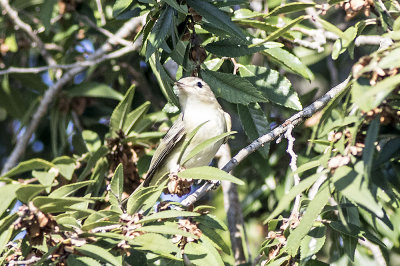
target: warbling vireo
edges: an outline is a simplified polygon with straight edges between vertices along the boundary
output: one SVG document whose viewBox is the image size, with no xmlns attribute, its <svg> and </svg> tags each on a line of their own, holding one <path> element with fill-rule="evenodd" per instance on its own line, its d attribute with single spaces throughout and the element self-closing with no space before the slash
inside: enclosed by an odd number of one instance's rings
<svg viewBox="0 0 400 266">
<path fill-rule="evenodd" d="M 179 98 L 182 112 L 160 143 L 154 154 L 145 180 L 142 186 L 156 185 L 162 183 L 167 176 L 166 173 L 176 173 L 181 166 L 186 169 L 201 166 L 205 166 L 209 164 L 224 141 L 220 140 L 208 146 L 195 156 L 182 165 L 178 165 L 178 161 L 183 143 L 186 137 L 201 124 L 203 124 L 195 135 L 186 149 L 182 157 L 183 158 L 195 147 L 206 140 L 230 131 L 231 127 L 231 120 L 230 115 L 223 111 L 215 96 L 208 85 L 202 79 L 195 77 L 185 77 L 175 83 L 175 89 Z"/>
</svg>

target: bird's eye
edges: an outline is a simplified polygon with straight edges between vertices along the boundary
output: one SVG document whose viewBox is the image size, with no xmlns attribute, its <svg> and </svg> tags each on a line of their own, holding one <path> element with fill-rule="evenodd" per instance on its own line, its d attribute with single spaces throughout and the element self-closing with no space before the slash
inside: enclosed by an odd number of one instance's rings
<svg viewBox="0 0 400 266">
<path fill-rule="evenodd" d="M 201 82 L 197 82 L 197 86 L 201 88 L 202 88 L 203 84 Z"/>
</svg>

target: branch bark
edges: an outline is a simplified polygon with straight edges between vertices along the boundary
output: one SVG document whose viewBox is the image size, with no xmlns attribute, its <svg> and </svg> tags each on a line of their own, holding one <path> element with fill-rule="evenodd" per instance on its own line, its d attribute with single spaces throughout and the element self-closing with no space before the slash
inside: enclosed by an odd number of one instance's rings
<svg viewBox="0 0 400 266">
<path fill-rule="evenodd" d="M 324 95 L 313 103 L 291 117 L 282 124 L 267 134 L 264 135 L 254 141 L 249 145 L 238 152 L 222 169 L 227 172 L 231 171 L 250 154 L 258 149 L 266 143 L 268 143 L 278 138 L 288 130 L 290 124 L 296 126 L 303 122 L 303 121 L 322 109 L 333 99 L 345 90 L 350 80 L 350 75 L 346 80 L 331 89 Z M 183 201 L 180 203 L 184 206 L 189 206 L 193 204 L 207 193 L 218 186 L 220 182 L 211 182 L 203 185 Z"/>
<path fill-rule="evenodd" d="M 63 75 L 60 79 L 47 89 L 37 109 L 33 115 L 30 124 L 26 127 L 26 132 L 17 142 L 12 152 L 8 158 L 2 170 L 2 174 L 6 173 L 9 170 L 17 163 L 24 153 L 31 137 L 36 130 L 41 120 L 46 113 L 49 106 L 63 87 L 65 85 L 74 78 L 74 76 L 86 69 L 87 67 L 84 62 L 80 62 Z M 132 46 L 128 46 L 107 55 L 105 53 L 112 50 L 112 41 L 110 37 L 107 42 L 104 44 L 92 54 L 88 58 L 85 62 L 89 62 L 88 65 L 93 65 L 104 61 L 110 58 L 114 58 L 138 49 L 140 44 L 140 40 L 137 40 Z M 135 17 L 128 21 L 119 29 L 115 35 L 120 38 L 124 38 L 132 33 L 142 21 L 142 17 Z M 0 0 L 3 2 L 8 2 L 4 0 Z"/>
</svg>

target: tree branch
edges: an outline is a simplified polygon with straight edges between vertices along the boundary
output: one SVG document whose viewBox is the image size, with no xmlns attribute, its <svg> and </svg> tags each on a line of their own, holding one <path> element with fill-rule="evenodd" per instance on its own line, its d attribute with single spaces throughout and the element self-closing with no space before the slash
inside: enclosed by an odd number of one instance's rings
<svg viewBox="0 0 400 266">
<path fill-rule="evenodd" d="M 288 119 L 282 124 L 267 134 L 264 135 L 254 141 L 249 145 L 238 152 L 222 169 L 227 172 L 231 171 L 242 161 L 249 155 L 261 147 L 266 143 L 268 143 L 274 140 L 283 134 L 288 130 L 290 124 L 296 126 L 303 122 L 306 119 L 310 117 L 317 112 L 322 109 L 333 99 L 345 90 L 350 80 L 350 75 L 347 79 L 330 90 L 323 96 L 310 105 L 305 108 Z M 195 202 L 217 186 L 219 182 L 211 182 L 205 184 L 189 196 L 183 201 L 180 203 L 184 206 L 189 206 L 195 203 Z"/>
<path fill-rule="evenodd" d="M 236 184 L 232 183 L 228 181 L 222 181 L 221 183 L 224 196 L 224 206 L 227 217 L 228 227 L 230 234 L 232 249 L 235 261 L 235 265 L 240 265 L 246 263 L 246 259 L 243 245 L 243 241 L 242 237 L 244 233 L 244 223 L 242 211 L 237 190 Z M 219 157 L 218 163 L 218 167 L 222 168 L 230 159 L 231 155 L 230 149 L 228 144 L 226 142 L 219 150 L 216 157 Z"/>
<path fill-rule="evenodd" d="M 37 109 L 33 115 L 24 135 L 18 139 L 16 144 L 11 154 L 8 158 L 2 170 L 2 175 L 10 169 L 16 164 L 24 153 L 30 138 L 36 130 L 40 121 L 46 113 L 48 107 L 65 84 L 72 80 L 74 76 L 86 69 L 85 63 L 80 62 L 63 75 L 60 79 L 47 89 Z M 112 47 L 110 39 L 92 54 L 88 58 L 85 62 L 89 62 L 88 65 L 92 65 L 97 64 L 111 58 L 113 58 L 124 55 L 128 52 L 138 49 L 140 41 L 139 39 L 131 46 L 125 47 L 115 52 L 106 55 L 104 54 L 113 48 Z M 142 21 L 142 17 L 135 17 L 127 22 L 114 34 L 120 38 L 123 38 L 131 34 Z"/>
</svg>

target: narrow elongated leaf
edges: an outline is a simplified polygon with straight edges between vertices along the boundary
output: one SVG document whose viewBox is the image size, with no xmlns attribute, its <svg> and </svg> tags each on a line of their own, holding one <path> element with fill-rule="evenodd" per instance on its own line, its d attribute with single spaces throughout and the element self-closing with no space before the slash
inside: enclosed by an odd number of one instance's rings
<svg viewBox="0 0 400 266">
<path fill-rule="evenodd" d="M 398 75 L 385 78 L 385 79 L 377 83 L 373 86 L 369 86 L 361 85 L 357 82 L 354 83 L 352 90 L 352 94 L 354 102 L 364 111 L 366 112 L 378 106 L 387 96 L 389 94 L 393 91 L 400 82 L 400 75 Z"/>
<path fill-rule="evenodd" d="M 49 197 L 54 198 L 60 198 L 67 197 L 71 195 L 78 190 L 84 187 L 94 183 L 93 179 L 88 181 L 85 181 L 71 184 L 65 185 L 55 190 L 50 194 L 49 193 Z"/>
<path fill-rule="evenodd" d="M 211 4 L 207 1 L 197 0 L 187 0 L 188 5 L 194 9 L 199 14 L 210 23 L 217 27 L 221 30 L 226 32 L 232 37 L 236 37 L 245 41 L 245 36 L 243 33 L 230 18 L 230 17 L 216 7 Z"/>
<path fill-rule="evenodd" d="M 136 212 L 145 205 L 154 205 L 161 193 L 165 186 L 161 185 L 160 186 L 138 187 L 130 196 L 127 203 L 127 212 L 128 214 L 132 214 Z"/>
<path fill-rule="evenodd" d="M 54 6 L 57 1 L 55 0 L 45 0 L 40 9 L 40 20 L 42 21 L 43 25 L 47 31 L 49 29 L 51 25 L 50 20 L 51 22 Z"/>
<path fill-rule="evenodd" d="M 312 227 L 314 221 L 318 216 L 324 207 L 327 203 L 330 197 L 329 184 L 325 183 L 320 189 L 316 196 L 310 203 L 305 213 L 302 218 L 298 227 L 291 232 L 287 240 L 287 248 L 290 255 L 295 256 L 303 238 L 307 235 Z"/>
<path fill-rule="evenodd" d="M 368 185 L 369 182 L 363 178 L 363 172 L 359 173 L 355 171 L 351 168 L 347 166 L 342 166 L 336 170 L 332 178 L 333 183 L 334 181 L 335 188 L 347 198 L 358 205 L 362 206 L 376 214 L 377 216 L 382 218 L 384 214 L 380 205 L 377 201 L 373 194 L 372 194 Z M 356 169 L 364 169 L 363 162 L 359 161 L 354 167 Z"/>
<path fill-rule="evenodd" d="M 220 256 L 213 246 L 209 243 L 197 242 L 199 243 L 191 242 L 185 245 L 185 253 L 189 260 L 196 265 L 214 265 L 223 266 L 224 264 Z M 214 249 L 215 250 L 210 250 L 210 249 Z"/>
<path fill-rule="evenodd" d="M 309 177 L 304 180 L 303 180 L 297 185 L 290 189 L 288 193 L 283 197 L 283 199 L 279 201 L 278 205 L 274 210 L 268 217 L 264 222 L 265 223 L 269 222 L 269 221 L 275 217 L 283 211 L 289 206 L 291 202 L 296 196 L 304 191 L 314 184 L 314 182 L 322 175 L 327 173 L 329 171 L 325 170 L 324 170 Z"/>
<path fill-rule="evenodd" d="M 164 41 L 169 32 L 172 25 L 173 17 L 173 12 L 174 14 L 173 8 L 168 6 L 168 7 L 163 10 L 160 15 L 150 34 L 148 39 L 155 49 L 158 49 Z M 148 57 L 152 56 L 150 54 Z"/>
<path fill-rule="evenodd" d="M 263 95 L 273 103 L 297 110 L 301 110 L 302 106 L 299 100 L 297 93 L 294 91 L 290 82 L 287 78 L 281 75 L 276 71 L 268 68 L 251 65 L 245 65 L 247 66 L 240 65 L 239 70 L 240 76 L 245 78 L 251 82 L 255 86 L 259 88 Z"/>
<path fill-rule="evenodd" d="M 293 20 L 284 26 L 273 32 L 266 37 L 264 41 L 267 42 L 272 41 L 280 37 L 294 26 L 304 20 L 304 16 L 301 16 Z"/>
<path fill-rule="evenodd" d="M 368 128 L 366 138 L 364 144 L 365 144 L 365 148 L 363 150 L 362 159 L 364 163 L 364 174 L 367 180 L 366 180 L 369 185 L 369 181 L 370 177 L 371 169 L 373 162 L 373 156 L 376 148 L 375 146 L 375 142 L 378 136 L 380 125 L 379 117 L 376 117 L 371 123 Z"/>
<path fill-rule="evenodd" d="M 123 127 L 125 123 L 126 117 L 130 109 L 135 89 L 133 84 L 128 90 L 125 95 L 124 98 L 117 106 L 114 110 L 111 116 L 110 121 L 110 131 L 112 136 L 116 136 L 118 130 L 123 129 Z"/>
<path fill-rule="evenodd" d="M 46 186 L 33 184 L 27 184 L 29 185 L 24 185 L 20 187 L 16 190 L 16 195 L 19 200 L 24 203 L 27 203 L 33 198 L 40 193 L 45 190 Z"/>
<path fill-rule="evenodd" d="M 267 100 L 256 87 L 255 87 L 247 80 L 238 76 L 232 74 L 216 72 L 207 70 L 202 70 L 201 75 L 205 82 L 210 85 L 210 86 L 216 95 L 232 103 L 248 104 L 252 102 L 263 102 Z"/>
<path fill-rule="evenodd" d="M 75 247 L 75 249 L 79 252 L 83 254 L 104 262 L 106 262 L 117 266 L 122 264 L 120 260 L 116 259 L 118 258 L 112 254 L 107 250 L 99 246 L 91 244 L 86 244 L 80 247 Z"/>
<path fill-rule="evenodd" d="M 243 181 L 217 168 L 208 166 L 201 166 L 203 167 L 190 168 L 178 173 L 178 177 L 183 178 L 190 179 L 190 178 L 194 179 L 213 180 L 225 180 L 239 185 L 243 185 L 244 183 Z"/>
<path fill-rule="evenodd" d="M 121 101 L 123 99 L 123 95 L 110 87 L 108 85 L 96 82 L 85 82 L 78 85 L 76 85 L 64 91 L 66 95 L 67 96 L 71 98 L 74 97 L 87 97 L 102 98 L 106 98 L 113 99 Z"/>
<path fill-rule="evenodd" d="M 260 51 L 272 48 L 282 47 L 282 44 L 275 42 L 265 42 L 259 45 L 253 46 L 251 47 L 247 44 L 239 43 L 234 39 L 225 39 L 219 41 L 213 42 L 206 45 L 205 48 L 209 52 L 219 56 L 236 57 L 244 56 L 253 54 Z"/>
<path fill-rule="evenodd" d="M 0 194 L 2 199 L 0 202 L 0 216 L 2 216 L 4 212 L 8 209 L 10 205 L 16 198 L 16 192 L 21 185 L 22 184 L 7 184 L 0 187 Z"/>
<path fill-rule="evenodd" d="M 340 38 L 343 37 L 343 32 L 338 28 L 332 24 L 324 20 L 319 17 L 318 16 L 318 20 L 326 30 L 331 32 L 335 34 Z"/>
<path fill-rule="evenodd" d="M 4 173 L 3 177 L 11 177 L 28 171 L 40 169 L 48 169 L 54 167 L 55 167 L 55 165 L 45 160 L 37 158 L 19 163 L 16 167 L 13 168 L 5 174 Z"/>
<path fill-rule="evenodd" d="M 313 80 L 314 78 L 312 72 L 301 62 L 299 58 L 287 51 L 281 48 L 272 48 L 274 49 L 269 49 L 262 52 L 275 61 L 280 64 L 297 74 L 309 80 Z"/>
<path fill-rule="evenodd" d="M 250 104 L 246 106 L 238 104 L 238 113 L 244 130 L 249 140 L 252 141 L 269 132 L 269 124 L 267 119 L 259 104 L 255 103 L 256 104 Z M 269 143 L 258 149 L 258 150 L 264 158 L 268 158 L 269 147 Z"/>
<path fill-rule="evenodd" d="M 324 225 L 313 228 L 303 239 L 302 239 L 300 247 L 301 260 L 306 260 L 310 258 L 320 250 L 323 246 L 325 242 L 326 238 L 326 229 L 325 225 Z"/>
<path fill-rule="evenodd" d="M 110 186 L 112 194 L 112 196 L 114 196 L 116 197 L 118 202 L 121 202 L 122 198 L 123 188 L 124 179 L 124 175 L 123 166 L 121 162 L 117 167 L 112 178 Z"/>
<path fill-rule="evenodd" d="M 213 242 L 216 247 L 221 250 L 225 253 L 229 255 L 231 252 L 230 247 L 221 236 L 221 232 L 215 231 L 216 230 L 206 226 L 202 225 L 204 224 L 199 224 L 199 228 L 202 232 L 211 242 Z"/>
<path fill-rule="evenodd" d="M 140 223 L 145 223 L 155 221 L 159 219 L 168 219 L 182 217 L 193 217 L 200 216 L 200 214 L 195 212 L 184 211 L 172 210 L 167 210 L 159 212 L 150 215 L 140 220 Z"/>
<path fill-rule="evenodd" d="M 233 134 L 238 133 L 234 131 L 230 131 L 217 136 L 207 140 L 199 144 L 190 151 L 185 157 L 183 161 L 183 165 L 192 158 L 207 147 Z"/>
<path fill-rule="evenodd" d="M 286 14 L 301 11 L 309 7 L 313 7 L 315 4 L 315 3 L 295 2 L 291 3 L 290 3 L 283 5 L 277 7 L 267 14 L 267 16 L 275 16 L 279 14 Z"/>
<path fill-rule="evenodd" d="M 86 145 L 87 150 L 90 152 L 96 152 L 101 146 L 101 140 L 98 134 L 95 132 L 88 130 L 83 130 L 82 133 L 82 137 Z"/>
<path fill-rule="evenodd" d="M 172 255 L 180 252 L 179 248 L 174 244 L 173 244 L 171 240 L 159 234 L 151 233 L 146 233 L 135 238 L 128 242 L 132 245 L 136 245 L 135 249 L 146 250 L 153 252 L 174 260 L 180 260 L 176 256 Z"/>
<path fill-rule="evenodd" d="M 178 227 L 178 224 L 170 222 L 167 222 L 161 225 L 146 225 L 142 227 L 137 228 L 135 231 L 137 231 L 149 233 L 156 233 L 168 235 L 179 235 L 196 239 L 198 239 L 198 237 L 193 234 L 189 232 L 184 231 Z"/>
<path fill-rule="evenodd" d="M 89 257 L 77 256 L 72 254 L 68 256 L 67 261 L 67 265 L 71 265 L 84 266 L 84 265 L 91 266 L 102 266 L 102 264 L 94 259 Z"/>
<path fill-rule="evenodd" d="M 123 132 L 124 130 L 125 135 L 128 135 L 133 127 L 135 126 L 135 124 L 139 122 L 143 117 L 146 113 L 150 107 L 151 103 L 147 101 L 145 103 L 138 107 L 134 110 L 130 112 L 127 116 L 126 121 L 124 125 Z"/>
<path fill-rule="evenodd" d="M 77 197 L 55 198 L 51 198 L 43 196 L 43 197 L 40 196 L 33 199 L 33 204 L 44 212 L 54 212 L 58 213 L 62 212 L 67 211 L 69 206 L 71 206 L 75 204 L 85 202 L 92 203 L 95 201 L 85 198 Z"/>
<path fill-rule="evenodd" d="M 179 12 L 185 15 L 187 15 L 188 11 L 187 6 L 185 5 L 179 5 L 177 1 L 175 0 L 161 0 L 166 3 L 173 8 Z"/>
<path fill-rule="evenodd" d="M 129 7 L 133 1 L 134 0 L 116 0 L 113 6 L 113 15 L 114 19 L 116 17 Z"/>
</svg>

